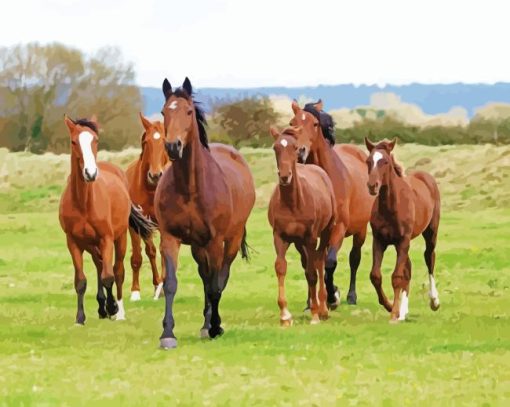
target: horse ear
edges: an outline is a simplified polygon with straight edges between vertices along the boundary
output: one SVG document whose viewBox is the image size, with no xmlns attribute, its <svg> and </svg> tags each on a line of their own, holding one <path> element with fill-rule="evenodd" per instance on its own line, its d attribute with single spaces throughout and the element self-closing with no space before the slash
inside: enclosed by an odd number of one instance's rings
<svg viewBox="0 0 510 407">
<path fill-rule="evenodd" d="M 188 77 L 186 77 L 184 81 L 182 86 L 183 88 L 191 98 L 192 95 L 192 86 L 190 81 Z"/>
<path fill-rule="evenodd" d="M 373 152 L 371 151 L 373 150 L 375 146 L 373 142 L 371 142 L 366 136 L 365 138 L 365 144 L 369 152 Z"/>
<path fill-rule="evenodd" d="M 68 128 L 70 133 L 72 134 L 74 131 L 76 127 L 76 125 L 72 119 L 70 119 L 65 113 L 64 117 L 64 121 Z"/>
<path fill-rule="evenodd" d="M 172 92 L 172 87 L 170 83 L 167 78 L 165 78 L 162 85 L 162 90 L 166 100 L 169 98 Z"/>
<path fill-rule="evenodd" d="M 279 131 L 273 126 L 270 126 L 270 133 L 272 137 L 276 140 L 280 135 Z"/>
<path fill-rule="evenodd" d="M 93 123 L 97 126 L 98 124 L 98 120 L 96 114 L 94 114 L 90 117 L 89 121 Z"/>
<path fill-rule="evenodd" d="M 148 130 L 151 126 L 151 122 L 140 112 L 139 111 L 139 115 L 143 126 L 145 130 Z"/>
<path fill-rule="evenodd" d="M 300 108 L 296 100 L 293 100 L 292 103 L 292 109 L 294 113 L 294 114 L 298 114 L 301 109 Z"/>
<path fill-rule="evenodd" d="M 389 152 L 393 151 L 393 150 L 395 146 L 397 141 L 396 136 L 392 141 L 388 143 L 388 148 Z"/>
<path fill-rule="evenodd" d="M 321 110 L 322 112 L 324 105 L 323 107 L 323 103 L 322 99 L 319 99 L 317 103 L 315 105 L 316 110 L 320 112 Z"/>
</svg>

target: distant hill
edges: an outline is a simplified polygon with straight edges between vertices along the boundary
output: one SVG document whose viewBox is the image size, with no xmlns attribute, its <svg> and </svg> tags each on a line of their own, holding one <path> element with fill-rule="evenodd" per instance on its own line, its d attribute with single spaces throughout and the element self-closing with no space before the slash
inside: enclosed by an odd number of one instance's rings
<svg viewBox="0 0 510 407">
<path fill-rule="evenodd" d="M 434 85 L 414 84 L 399 86 L 390 85 L 383 87 L 375 85 L 322 85 L 315 87 L 300 87 L 296 88 L 276 87 L 266 87 L 245 89 L 239 88 L 203 88 L 198 90 L 196 98 L 203 103 L 206 110 L 210 110 L 213 103 L 220 100 L 234 100 L 245 97 L 257 95 L 283 95 L 293 99 L 303 97 L 314 99 L 322 98 L 325 103 L 325 110 L 344 108 L 353 108 L 357 106 L 369 104 L 371 95 L 377 92 L 390 92 L 400 96 L 402 101 L 420 106 L 426 114 L 437 114 L 449 111 L 452 107 L 459 106 L 466 109 L 470 117 L 474 115 L 475 109 L 491 102 L 503 102 L 510 103 L 510 83 L 497 83 L 493 85 L 481 84 L 467 84 L 457 83 L 444 85 L 440 84 Z M 159 112 L 163 104 L 163 98 L 160 88 L 143 87 L 142 91 L 144 102 L 144 113 L 150 115 Z"/>
</svg>

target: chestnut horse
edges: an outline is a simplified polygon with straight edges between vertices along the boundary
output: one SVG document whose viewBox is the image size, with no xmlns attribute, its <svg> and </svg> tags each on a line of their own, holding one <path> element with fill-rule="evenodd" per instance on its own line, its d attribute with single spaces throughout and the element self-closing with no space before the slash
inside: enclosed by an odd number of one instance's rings
<svg viewBox="0 0 510 407">
<path fill-rule="evenodd" d="M 129 192 L 132 202 L 141 208 L 144 214 L 155 220 L 154 201 L 154 196 L 157 184 L 169 162 L 165 149 L 163 123 L 159 121 L 152 123 L 140 113 L 140 117 L 144 130 L 141 140 L 142 151 L 138 160 L 130 164 L 126 171 L 129 187 Z M 140 301 L 139 271 L 142 263 L 141 240 L 137 232 L 130 227 L 132 249 L 131 264 L 133 275 L 131 291 L 131 301 Z M 156 248 L 151 236 L 144 240 L 145 252 L 150 262 L 152 272 L 154 289 L 154 299 L 158 299 L 163 286 L 156 263 Z"/>
<path fill-rule="evenodd" d="M 124 269 L 123 262 L 126 250 L 128 224 L 146 238 L 152 233 L 153 224 L 142 216 L 138 209 L 131 204 L 125 175 L 118 167 L 106 162 L 96 162 L 98 139 L 98 126 L 94 116 L 89 120 L 84 119 L 73 121 L 66 116 L 64 120 L 69 130 L 71 145 L 71 173 L 60 201 L 59 220 L 62 228 L 66 234 L 68 248 L 71 255 L 75 271 L 74 284 L 78 299 L 76 324 L 84 324 L 86 318 L 83 305 L 87 282 L 83 269 L 83 251 L 90 253 L 97 270 L 98 283 L 97 300 L 99 305 L 98 312 L 100 318 L 117 315 L 117 320 L 125 319 L 122 295 L 122 286 L 124 278 Z M 117 303 L 112 293 L 112 288 L 114 279 L 117 287 Z M 113 254 L 115 250 L 115 262 L 112 268 Z M 107 296 L 106 298 L 102 287 L 106 288 Z"/>
<path fill-rule="evenodd" d="M 317 165 L 324 169 L 330 178 L 333 185 L 337 208 L 337 222 L 332 233 L 326 260 L 326 284 L 328 295 L 328 304 L 333 310 L 337 307 L 340 300 L 338 290 L 334 283 L 333 277 L 337 264 L 337 254 L 345 237 L 353 235 L 353 245 L 349 256 L 350 272 L 350 283 L 347 299 L 348 304 L 356 304 L 357 300 L 356 287 L 356 277 L 361 258 L 361 248 L 365 241 L 367 229 L 374 198 L 369 195 L 366 189 L 367 178 L 365 161 L 367 156 L 365 152 L 355 146 L 347 144 L 333 147 L 335 143 L 333 118 L 322 110 L 323 106 L 321 99 L 316 103 L 309 103 L 302 110 L 295 100 L 292 104 L 292 109 L 295 115 L 289 124 L 302 127 L 302 131 L 298 137 L 298 156 L 300 162 Z"/>
<path fill-rule="evenodd" d="M 328 317 L 327 298 L 324 277 L 324 264 L 327 248 L 336 217 L 336 204 L 332 184 L 327 174 L 319 166 L 297 164 L 298 149 L 296 137 L 301 128 L 289 128 L 280 133 L 272 127 L 270 131 L 275 140 L 273 148 L 275 152 L 279 179 L 279 184 L 274 190 L 268 207 L 268 218 L 273 230 L 274 244 L 277 256 L 275 263 L 275 269 L 278 280 L 278 303 L 280 310 L 280 323 L 284 326 L 292 325 L 292 316 L 287 307 L 285 292 L 285 279 L 287 268 L 285 256 L 290 244 L 294 244 L 300 254 L 308 285 L 312 318 L 311 323 L 314 324 Z M 317 276 L 319 280 L 319 291 L 317 297 Z"/>
<path fill-rule="evenodd" d="M 438 187 L 433 177 L 425 172 L 417 171 L 405 176 L 400 166 L 396 163 L 392 153 L 396 141 L 382 141 L 376 144 L 365 138 L 365 142 L 370 154 L 367 160 L 369 179 L 367 184 L 370 194 L 377 197 L 373 208 L 370 222 L 373 234 L 373 262 L 370 278 L 377 292 L 379 301 L 391 314 L 391 322 L 405 319 L 408 312 L 409 287 L 411 276 L 411 263 L 409 255 L 410 240 L 421 234 L 425 240 L 426 246 L 424 257 L 428 268 L 430 289 L 429 293 L 431 310 L 437 311 L 440 304 L 434 278 L 435 250 L 440 217 L 440 195 Z M 388 245 L 395 245 L 397 255 L 396 266 L 392 275 L 392 284 L 394 291 L 394 300 L 392 305 L 385 295 L 382 286 L 381 265 L 384 253 Z"/>
<path fill-rule="evenodd" d="M 198 272 L 203 281 L 205 301 L 204 310 L 204 322 L 200 336 L 213 338 L 223 334 L 218 307 L 222 293 L 228 281 L 230 267 L 239 250 L 247 259 L 246 223 L 255 201 L 255 191 L 254 184 L 248 165 L 239 152 L 232 147 L 220 144 L 208 144 L 205 115 L 193 99 L 191 83 L 187 77 L 182 86 L 174 91 L 166 78 L 163 83 L 162 89 L 166 100 L 163 108 L 166 148 L 172 164 L 164 173 L 157 186 L 155 198 L 155 209 L 161 235 L 161 250 L 165 266 L 164 292 L 166 304 L 160 346 L 165 349 L 176 347 L 177 343 L 174 332 L 173 302 L 177 287 L 176 271 L 180 243 L 191 245 L 192 255 L 198 265 Z"/>
</svg>

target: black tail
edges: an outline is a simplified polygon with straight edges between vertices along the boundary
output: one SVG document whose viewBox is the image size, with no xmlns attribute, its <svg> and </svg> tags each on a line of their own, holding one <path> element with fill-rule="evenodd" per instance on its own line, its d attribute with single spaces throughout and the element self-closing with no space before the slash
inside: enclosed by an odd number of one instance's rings
<svg viewBox="0 0 510 407">
<path fill-rule="evenodd" d="M 250 247 L 248 245 L 246 240 L 247 236 L 246 228 L 245 227 L 243 237 L 241 243 L 240 251 L 241 251 L 242 258 L 249 262 L 250 259 L 250 255 L 249 251 Z"/>
<path fill-rule="evenodd" d="M 157 224 L 149 218 L 144 216 L 141 208 L 131 204 L 131 209 L 129 217 L 129 226 L 143 238 L 148 239 L 157 228 Z"/>
</svg>

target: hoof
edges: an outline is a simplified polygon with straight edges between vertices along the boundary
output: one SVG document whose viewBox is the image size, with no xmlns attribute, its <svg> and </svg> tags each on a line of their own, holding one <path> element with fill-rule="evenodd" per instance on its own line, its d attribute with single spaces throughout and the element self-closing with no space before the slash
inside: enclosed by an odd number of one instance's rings
<svg viewBox="0 0 510 407">
<path fill-rule="evenodd" d="M 114 299 L 112 303 L 107 302 L 106 309 L 108 316 L 108 317 L 112 318 L 111 317 L 117 314 L 119 309 L 116 301 Z"/>
<path fill-rule="evenodd" d="M 177 339 L 175 338 L 161 338 L 160 341 L 160 348 L 164 350 L 172 349 L 177 347 Z"/>
<path fill-rule="evenodd" d="M 356 305 L 357 303 L 357 297 L 356 293 L 349 293 L 347 296 L 347 304 L 352 305 Z"/>
<path fill-rule="evenodd" d="M 291 327 L 293 324 L 293 320 L 291 319 L 281 319 L 280 322 L 280 326 L 285 327 Z"/>
<path fill-rule="evenodd" d="M 328 308 L 331 310 L 335 310 L 340 304 L 340 294 L 337 288 L 335 290 L 335 295 L 334 293 L 335 300 L 331 302 L 329 300 L 328 303 Z"/>
<path fill-rule="evenodd" d="M 303 309 L 303 313 L 306 314 L 310 314 L 311 311 L 309 306 L 308 305 Z"/>
<path fill-rule="evenodd" d="M 399 320 L 398 318 L 392 317 L 389 322 L 390 324 L 394 325 L 399 324 Z"/>
<path fill-rule="evenodd" d="M 83 322 L 78 322 L 76 321 L 74 325 L 78 327 L 82 327 L 86 324 Z"/>
<path fill-rule="evenodd" d="M 224 331 L 222 327 L 221 329 L 221 326 L 217 327 L 213 327 L 208 330 L 208 331 L 210 338 L 215 338 L 223 335 Z"/>
<path fill-rule="evenodd" d="M 438 298 L 431 298 L 430 301 L 430 307 L 432 311 L 437 311 L 440 307 L 440 303 Z"/>
<path fill-rule="evenodd" d="M 315 325 L 320 324 L 320 319 L 318 315 L 313 315 L 311 320 L 310 323 L 311 325 Z"/>
<path fill-rule="evenodd" d="M 326 311 L 326 313 L 321 313 L 319 314 L 319 318 L 321 321 L 325 321 L 329 319 L 329 315 Z"/>
<path fill-rule="evenodd" d="M 104 307 L 105 306 L 98 308 L 98 313 L 99 319 L 104 319 L 108 317 L 108 314 Z"/>
<path fill-rule="evenodd" d="M 156 287 L 154 292 L 154 296 L 153 298 L 154 300 L 158 300 L 161 296 L 163 285 L 162 281 L 161 283 L 160 282 Z"/>
<path fill-rule="evenodd" d="M 209 329 L 205 328 L 202 328 L 200 331 L 200 338 L 203 339 L 208 339 L 210 338 L 209 333 Z"/>
<path fill-rule="evenodd" d="M 141 299 L 140 291 L 133 291 L 131 292 L 130 301 L 134 302 L 136 301 L 140 301 Z"/>
<path fill-rule="evenodd" d="M 86 318 L 84 313 L 78 313 L 76 317 L 75 322 L 78 325 L 84 325 L 85 323 Z"/>
</svg>

